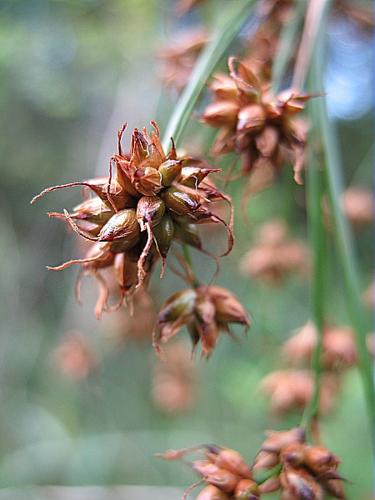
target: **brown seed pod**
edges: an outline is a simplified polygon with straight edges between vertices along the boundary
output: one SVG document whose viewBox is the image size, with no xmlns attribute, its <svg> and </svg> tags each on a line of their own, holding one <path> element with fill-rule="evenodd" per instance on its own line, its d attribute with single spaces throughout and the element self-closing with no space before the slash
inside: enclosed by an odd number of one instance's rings
<svg viewBox="0 0 375 500">
<path fill-rule="evenodd" d="M 98 241 L 107 241 L 105 242 L 121 241 L 126 245 L 126 248 L 130 248 L 136 244 L 139 239 L 140 233 L 140 229 L 137 221 L 136 212 L 134 209 L 124 209 L 114 214 L 108 222 L 102 228 L 98 236 Z"/>
<path fill-rule="evenodd" d="M 234 450 L 228 448 L 220 450 L 218 454 L 215 459 L 215 463 L 220 467 L 228 470 L 233 473 L 248 479 L 252 478 L 251 477 L 251 470 L 245 461 L 241 454 Z"/>
<path fill-rule="evenodd" d="M 163 201 L 160 197 L 156 196 L 144 196 L 139 199 L 137 204 L 136 215 L 137 219 L 142 231 L 145 229 L 145 224 L 148 223 L 152 226 L 156 226 L 161 220 L 164 215 L 165 211 L 165 206 Z"/>
<path fill-rule="evenodd" d="M 159 168 L 159 172 L 161 176 L 163 187 L 170 187 L 173 182 L 179 176 L 181 172 L 183 162 L 180 160 L 168 160 L 161 164 Z"/>
<path fill-rule="evenodd" d="M 199 195 L 190 192 L 188 193 L 185 191 L 172 186 L 163 193 L 163 197 L 165 204 L 169 210 L 178 215 L 192 215 L 199 208 L 201 201 Z"/>
</svg>

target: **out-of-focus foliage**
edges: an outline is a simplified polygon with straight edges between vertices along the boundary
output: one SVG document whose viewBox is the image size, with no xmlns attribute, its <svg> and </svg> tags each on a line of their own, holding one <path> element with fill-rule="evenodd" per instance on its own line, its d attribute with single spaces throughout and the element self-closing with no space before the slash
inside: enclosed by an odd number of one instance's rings
<svg viewBox="0 0 375 500">
<path fill-rule="evenodd" d="M 106 173 L 108 158 L 114 152 L 117 127 L 126 120 L 132 126 L 142 126 L 157 117 L 164 126 L 175 99 L 163 92 L 157 79 L 156 50 L 179 29 L 199 23 L 198 11 L 181 20 L 174 20 L 168 0 L 2 0 L 0 6 L 0 149 L 1 153 L 0 242 L 1 269 L 0 290 L 1 345 L 0 356 L 0 486 L 35 484 L 188 484 L 191 475 L 179 466 L 161 463 L 152 456 L 156 451 L 204 442 L 215 442 L 236 448 L 250 460 L 262 440 L 264 429 L 298 424 L 298 417 L 292 416 L 281 422 L 268 415 L 266 400 L 255 388 L 262 377 L 280 364 L 276 347 L 309 317 L 308 289 L 304 280 L 290 277 L 281 288 L 266 287 L 240 275 L 239 260 L 255 240 L 257 224 L 275 216 L 286 218 L 295 237 L 306 238 L 304 189 L 292 185 L 290 172 L 285 172 L 274 187 L 253 197 L 248 207 L 249 226 L 239 213 L 240 184 L 234 183 L 228 189 L 237 201 L 236 248 L 223 262 L 219 282 L 237 294 L 252 314 L 253 323 L 249 336 L 234 344 L 223 338 L 209 363 L 196 359 L 198 383 L 196 406 L 185 414 L 176 417 L 164 416 L 154 407 L 150 395 L 154 358 L 150 343 L 125 342 L 120 350 L 110 334 L 116 322 L 106 317 L 100 325 L 92 315 L 93 294 L 85 282 L 82 308 L 73 297 L 74 269 L 60 273 L 47 272 L 45 265 L 58 263 L 79 253 L 62 224 L 47 219 L 45 211 L 72 205 L 79 199 L 73 192 L 56 192 L 32 208 L 28 201 L 45 186 Z M 335 114 L 338 105 L 335 91 L 328 98 L 330 112 L 338 118 L 347 184 L 370 184 L 373 128 L 367 94 L 371 89 L 371 38 L 356 31 L 356 27 L 339 21 L 330 27 L 331 53 L 326 89 L 340 89 L 341 101 L 348 105 Z M 323 420 L 324 443 L 343 459 L 342 474 L 354 480 L 348 498 L 365 498 L 371 488 L 369 452 L 365 410 L 357 373 L 353 370 L 345 378 L 344 388 L 334 415 Z M 67 330 L 80 329 L 101 362 L 88 378 L 78 383 L 61 378 L 52 353 Z M 334 254 L 331 255 L 330 314 L 335 323 L 348 322 L 341 292 L 342 285 Z M 356 232 L 363 290 L 371 281 L 371 231 L 367 229 Z M 162 283 L 153 282 L 160 303 L 170 292 L 185 286 L 170 272 Z M 209 260 L 194 254 L 195 266 L 208 280 L 212 273 Z M 218 16 L 213 1 L 202 11 L 206 19 Z M 350 85 L 353 74 L 359 77 Z"/>
</svg>

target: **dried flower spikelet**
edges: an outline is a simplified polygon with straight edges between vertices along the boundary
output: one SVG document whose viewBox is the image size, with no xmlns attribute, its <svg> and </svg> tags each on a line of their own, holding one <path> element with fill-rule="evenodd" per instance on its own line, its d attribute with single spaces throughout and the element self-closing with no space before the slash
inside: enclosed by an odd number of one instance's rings
<svg viewBox="0 0 375 500">
<path fill-rule="evenodd" d="M 341 370 L 346 369 L 356 364 L 357 360 L 357 352 L 352 330 L 346 327 L 340 327 L 326 326 L 323 332 L 322 361 L 325 368 L 329 370 Z M 308 322 L 298 330 L 296 334 L 286 341 L 282 349 L 283 354 L 288 361 L 293 364 L 310 363 L 317 341 L 317 334 L 315 326 L 312 322 Z"/>
<path fill-rule="evenodd" d="M 272 285 L 277 285 L 288 275 L 294 274 L 305 276 L 308 270 L 309 262 L 309 257 L 307 248 L 305 244 L 299 240 L 288 238 L 288 232 L 286 224 L 282 221 L 277 219 L 266 223 L 259 229 L 258 239 L 259 243 L 248 251 L 243 258 L 240 265 L 243 273 L 253 278 L 258 279 Z"/>
<path fill-rule="evenodd" d="M 256 456 L 251 470 L 271 469 L 280 463 L 280 454 L 283 449 L 296 444 L 299 445 L 305 441 L 305 434 L 304 429 L 299 427 L 286 431 L 266 431 L 266 435 L 267 437 L 262 446 L 261 449 Z M 272 482 L 270 486 L 272 488 Z"/>
<path fill-rule="evenodd" d="M 305 430 L 301 427 L 296 427 L 286 431 L 278 431 L 270 430 L 265 432 L 266 438 L 260 450 L 269 452 L 278 453 L 284 448 L 295 443 L 305 443 Z"/>
<path fill-rule="evenodd" d="M 326 328 L 323 335 L 323 362 L 325 367 L 329 369 L 346 369 L 353 366 L 357 363 L 357 350 L 352 329 L 345 327 L 335 327 L 331 326 Z"/>
<path fill-rule="evenodd" d="M 323 489 L 315 479 L 303 468 L 284 467 L 280 475 L 280 479 L 283 492 L 281 498 L 291 500 L 323 500 L 324 496 Z"/>
<path fill-rule="evenodd" d="M 79 332 L 72 332 L 66 334 L 53 354 L 53 359 L 59 372 L 64 376 L 70 379 L 77 381 L 84 380 L 97 365 L 97 361 L 86 339 Z"/>
<path fill-rule="evenodd" d="M 203 161 L 186 156 L 178 158 L 173 140 L 168 155 L 161 146 L 158 125 L 151 121 L 154 131 L 133 129 L 129 153 L 123 151 L 121 143 L 126 124 L 119 130 L 117 153 L 110 158 L 109 176 L 47 188 L 34 198 L 33 202 L 51 191 L 75 186 L 85 188 L 84 201 L 71 212 L 53 213 L 49 216 L 65 220 L 74 232 L 92 244 L 84 258 L 72 260 L 50 269 L 61 270 L 75 264 L 81 265 L 81 275 L 91 275 L 98 281 L 99 295 L 95 309 L 98 319 L 104 311 L 113 311 L 121 305 L 126 297 L 130 298 L 140 287 L 148 283 L 156 261 L 161 257 L 163 274 L 167 255 L 174 240 L 188 244 L 209 255 L 198 237 L 189 239 L 186 235 L 194 234 L 198 223 L 223 224 L 228 236 L 228 247 L 225 254 L 229 253 L 233 244 L 232 219 L 228 223 L 212 210 L 209 204 L 222 200 L 231 206 L 230 198 L 222 193 L 208 181 L 207 176 L 217 170 L 210 167 Z M 117 306 L 109 305 L 111 277 L 108 272 L 106 278 L 101 272 L 102 268 L 111 270 L 117 281 L 117 293 L 119 300 Z"/>
<path fill-rule="evenodd" d="M 208 358 L 215 346 L 220 332 L 231 334 L 230 324 L 240 324 L 248 328 L 250 324 L 249 317 L 245 310 L 234 295 L 224 288 L 213 286 L 200 286 L 195 289 L 189 289 L 173 294 L 162 307 L 160 311 L 154 334 L 154 345 L 157 351 L 160 352 L 160 344 L 164 343 L 177 334 L 183 326 L 187 327 L 194 348 L 201 341 L 202 355 Z"/>
<path fill-rule="evenodd" d="M 250 479 L 241 479 L 237 484 L 235 488 L 234 495 L 234 500 L 258 500 L 260 497 L 260 491 L 258 486 L 256 482 Z"/>
<path fill-rule="evenodd" d="M 212 485 L 208 485 L 197 495 L 197 500 L 230 500 L 231 497 L 227 494 L 218 488 Z"/>
<path fill-rule="evenodd" d="M 277 414 L 282 414 L 289 411 L 304 409 L 312 397 L 314 388 L 314 380 L 311 372 L 306 370 L 280 370 L 269 374 L 262 380 L 260 388 L 266 394 L 270 396 L 270 404 L 273 411 Z M 322 414 L 327 414 L 333 409 L 334 402 L 339 386 L 339 381 L 335 375 L 326 373 L 322 382 L 322 388 L 320 398 L 320 410 Z"/>
<path fill-rule="evenodd" d="M 195 368 L 191 358 L 190 351 L 184 343 L 176 342 L 167 346 L 165 350 L 165 357 L 163 362 L 158 361 L 154 369 L 151 394 L 155 406 L 162 412 L 168 415 L 173 415 L 183 413 L 189 410 L 192 406 L 195 400 L 196 394 Z"/>
<path fill-rule="evenodd" d="M 234 151 L 241 155 L 243 162 L 243 170 L 245 174 L 250 173 L 258 163 L 266 160 L 278 171 L 283 164 L 288 163 L 288 155 L 292 157 L 294 165 L 294 177 L 297 183 L 302 184 L 301 171 L 303 167 L 306 138 L 305 126 L 295 118 L 296 114 L 303 110 L 304 104 L 311 96 L 299 93 L 291 90 L 284 91 L 276 96 L 271 95 L 269 82 L 259 80 L 251 67 L 252 61 L 240 61 L 232 57 L 228 60 L 229 76 L 225 78 L 221 75 L 214 77 L 214 81 L 211 87 L 215 97 L 214 102 L 208 106 L 202 116 L 202 120 L 209 125 L 220 129 L 213 150 L 213 154 L 222 154 Z"/>
<path fill-rule="evenodd" d="M 317 341 L 317 334 L 315 326 L 313 322 L 309 321 L 298 330 L 297 330 L 295 334 L 284 343 L 282 347 L 282 353 L 288 362 L 295 364 L 306 363 L 310 362 L 312 354 L 315 349 Z"/>
<path fill-rule="evenodd" d="M 350 187 L 342 194 L 341 201 L 341 205 L 345 215 L 352 224 L 360 226 L 361 225 L 371 224 L 374 220 L 375 211 L 373 193 L 368 189 L 357 187 Z"/>
<path fill-rule="evenodd" d="M 208 41 L 208 37 L 203 29 L 197 29 L 184 32 L 174 39 L 169 41 L 168 45 L 159 52 L 158 56 L 161 60 L 160 77 L 165 86 L 181 91 L 186 86 L 197 59 L 200 53 Z"/>
<path fill-rule="evenodd" d="M 244 478 L 251 479 L 252 476 L 250 468 L 240 453 L 232 449 L 224 448 L 220 449 L 214 459 L 216 465 Z"/>
<path fill-rule="evenodd" d="M 307 467 L 315 474 L 319 476 L 323 476 L 328 473 L 336 470 L 340 462 L 338 458 L 326 448 L 322 446 L 306 446 L 303 452 L 304 462 Z"/>
</svg>

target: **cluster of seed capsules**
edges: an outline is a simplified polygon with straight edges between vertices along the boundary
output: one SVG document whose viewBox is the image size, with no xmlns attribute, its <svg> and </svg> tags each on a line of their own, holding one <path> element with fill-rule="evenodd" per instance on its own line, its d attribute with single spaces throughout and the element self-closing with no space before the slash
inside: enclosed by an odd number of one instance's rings
<svg viewBox="0 0 375 500">
<path fill-rule="evenodd" d="M 74 208 L 72 212 L 65 210 L 61 213 L 53 212 L 48 215 L 65 220 L 75 233 L 92 243 L 84 258 L 71 260 L 59 266 L 49 268 L 55 270 L 62 270 L 74 264 L 81 265 L 80 275 L 92 275 L 97 279 L 100 291 L 96 307 L 97 316 L 122 304 L 124 299 L 131 296 L 139 288 L 147 284 L 156 261 L 161 257 L 163 274 L 167 255 L 174 240 L 190 246 L 212 256 L 203 246 L 198 230 L 198 224 L 221 223 L 226 227 L 228 238 L 228 245 L 224 255 L 230 252 L 233 244 L 232 221 L 227 222 L 211 209 L 211 204 L 218 201 L 225 201 L 231 206 L 231 199 L 219 191 L 207 176 L 219 170 L 209 166 L 202 161 L 187 156 L 178 157 L 173 141 L 169 153 L 165 153 L 160 141 L 157 124 L 152 121 L 153 131 L 135 129 L 132 133 L 130 151 L 126 154 L 122 149 L 121 142 L 126 124 L 118 132 L 118 152 L 110 160 L 109 176 L 50 187 L 41 192 L 32 202 L 49 192 L 67 187 L 80 186 L 84 188 L 84 201 Z M 109 305 L 110 289 L 101 271 L 109 268 L 113 269 L 118 288 L 119 302 Z"/>
<path fill-rule="evenodd" d="M 339 459 L 326 448 L 319 445 L 310 445 L 306 443 L 305 433 L 302 428 L 298 427 L 287 431 L 268 431 L 266 439 L 262 445 L 252 465 L 248 465 L 245 459 L 235 450 L 213 445 L 207 445 L 181 450 L 170 450 L 159 456 L 167 460 L 181 460 L 186 461 L 185 456 L 191 453 L 203 453 L 203 458 L 193 460 L 188 463 L 201 479 L 186 490 L 183 498 L 186 499 L 191 490 L 202 483 L 204 487 L 198 495 L 197 500 L 258 500 L 264 495 L 279 491 L 281 500 L 323 500 L 328 494 L 333 498 L 344 499 L 343 479 L 338 472 Z"/>
</svg>

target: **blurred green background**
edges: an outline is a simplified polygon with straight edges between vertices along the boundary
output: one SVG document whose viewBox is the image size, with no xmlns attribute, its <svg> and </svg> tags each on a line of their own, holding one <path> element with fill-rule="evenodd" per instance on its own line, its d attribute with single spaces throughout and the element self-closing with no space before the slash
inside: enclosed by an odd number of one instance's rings
<svg viewBox="0 0 375 500">
<path fill-rule="evenodd" d="M 235 251 L 223 261 L 218 282 L 236 293 L 252 314 L 253 324 L 248 337 L 235 344 L 223 336 L 209 362 L 196 358 L 196 400 L 193 408 L 180 415 L 166 416 L 156 409 L 149 395 L 155 360 L 150 343 L 126 341 L 120 346 L 104 333 L 114 325 L 107 318 L 99 324 L 92 313 L 94 298 L 89 281 L 84 281 L 84 303 L 81 307 L 74 299 L 75 268 L 59 273 L 47 272 L 45 265 L 60 263 L 79 252 L 72 237 L 58 221 L 49 220 L 45 212 L 75 205 L 79 200 L 78 190 L 55 192 L 32 207 L 28 201 L 45 186 L 87 178 L 106 172 L 109 157 L 115 150 L 116 130 L 126 120 L 130 128 L 143 126 L 156 116 L 163 128 L 177 97 L 161 89 L 155 52 L 180 30 L 201 23 L 213 24 L 220 12 L 216 1 L 180 20 L 173 17 L 172 0 L 0 0 L 0 141 L 1 161 L 0 232 L 1 277 L 0 282 L 1 347 L 0 352 L 0 487 L 48 484 L 74 485 L 107 484 L 189 485 L 194 476 L 180 464 L 164 463 L 153 456 L 156 452 L 210 441 L 236 448 L 251 461 L 267 428 L 285 428 L 298 423 L 299 417 L 293 414 L 282 420 L 270 415 L 266 399 L 257 390 L 258 381 L 268 372 L 280 366 L 277 348 L 292 330 L 302 325 L 309 317 L 308 283 L 292 278 L 278 288 L 271 288 L 240 276 L 239 260 L 255 239 L 255 227 L 274 216 L 285 217 L 296 237 L 306 238 L 304 189 L 294 185 L 287 170 L 272 188 L 255 196 L 249 203 L 250 226 L 237 214 Z M 328 36 L 330 55 L 326 78 L 329 109 L 339 126 L 347 184 L 371 184 L 373 125 L 371 111 L 373 81 L 371 35 L 361 33 L 354 24 L 338 20 L 331 25 Z M 326 445 L 342 458 L 342 474 L 353 482 L 348 485 L 348 498 L 369 500 L 371 488 L 371 463 L 367 420 L 361 384 L 356 369 L 345 375 L 344 386 L 333 414 L 323 420 L 322 433 Z M 74 381 L 62 377 L 51 354 L 68 330 L 78 330 L 87 338 L 101 365 L 83 381 Z M 330 256 L 329 318 L 337 324 L 348 324 L 342 282 L 333 249 Z M 371 228 L 355 232 L 363 289 L 371 282 L 372 250 Z M 163 282 L 153 279 L 158 304 L 183 283 L 170 272 Z M 193 254 L 196 267 L 209 278 L 211 271 L 203 257 Z M 201 124 L 190 126 L 194 148 L 203 129 Z M 239 208 L 240 182 L 228 187 Z M 368 327 L 371 331 L 371 313 L 367 311 Z"/>
</svg>

